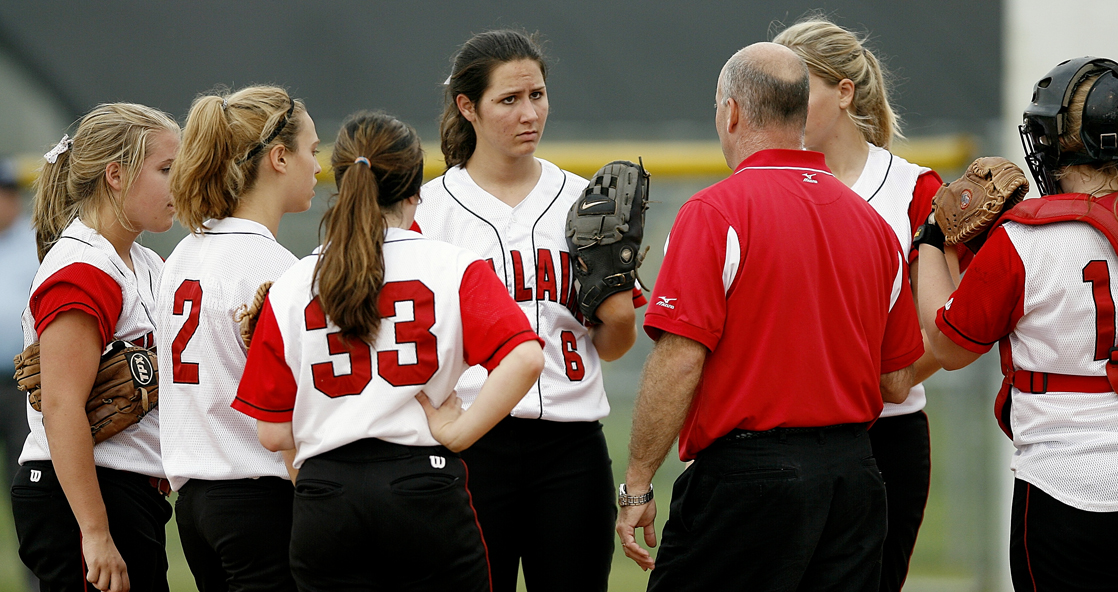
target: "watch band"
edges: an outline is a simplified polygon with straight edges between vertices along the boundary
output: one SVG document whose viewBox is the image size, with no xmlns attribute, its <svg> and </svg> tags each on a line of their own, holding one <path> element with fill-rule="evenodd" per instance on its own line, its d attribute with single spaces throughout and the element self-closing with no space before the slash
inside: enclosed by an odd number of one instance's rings
<svg viewBox="0 0 1118 592">
<path fill-rule="evenodd" d="M 651 482 L 649 485 L 649 491 L 640 495 L 628 495 L 625 483 L 620 483 L 619 490 L 618 504 L 622 507 L 629 506 L 642 505 L 650 502 L 653 498 L 653 488 Z"/>
</svg>

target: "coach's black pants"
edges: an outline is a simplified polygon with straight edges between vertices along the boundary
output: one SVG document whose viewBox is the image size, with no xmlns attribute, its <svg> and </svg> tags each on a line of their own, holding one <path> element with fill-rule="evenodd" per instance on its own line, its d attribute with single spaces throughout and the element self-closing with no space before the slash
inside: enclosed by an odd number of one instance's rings
<svg viewBox="0 0 1118 592">
<path fill-rule="evenodd" d="M 489 592 L 490 582 L 484 544 L 470 500 L 466 468 L 460 457 L 441 446 L 423 447 L 397 445 L 367 438 L 305 460 L 300 470 L 295 491 L 290 559 L 294 577 L 301 591 L 378 590 L 420 592 Z"/>
<path fill-rule="evenodd" d="M 276 477 L 263 477 L 256 479 L 214 481 L 191 479 L 179 491 L 175 507 L 175 515 L 185 556 L 198 588 L 202 592 L 294 591 L 295 587 L 288 561 L 294 488 L 289 480 Z"/>
<path fill-rule="evenodd" d="M 50 462 L 46 461 L 32 461 L 24 464 L 17 473 L 12 486 L 12 505 L 21 559 L 40 580 L 42 592 L 83 591 L 93 589 L 85 580 L 86 571 L 82 554 L 80 530 Z M 163 592 L 168 591 L 165 525 L 172 515 L 171 506 L 151 484 L 148 476 L 97 467 L 97 477 L 107 512 L 111 536 L 126 565 L 132 592 Z"/>
<path fill-rule="evenodd" d="M 1118 588 L 1118 512 L 1090 512 L 1071 507 L 1055 499 L 1034 485 L 1018 479 L 1015 483 L 1012 506 L 1010 544 L 1010 565 L 1014 589 L 1023 592 L 1065 592 L 1112 591 Z"/>
<path fill-rule="evenodd" d="M 494 592 L 515 592 L 520 562 L 529 592 L 606 591 L 615 541 L 616 499 L 610 460 L 600 422 L 565 423 L 508 417 L 462 454 L 470 471 L 470 488 L 489 552 Z"/>
<path fill-rule="evenodd" d="M 922 411 L 909 414 L 878 419 L 868 431 L 874 454 L 886 487 L 888 506 L 888 532 L 883 546 L 881 583 L 879 588 L 880 592 L 896 592 L 900 590 L 907 576 L 909 564 L 928 498 L 930 482 L 930 441 L 927 415 Z"/>
<path fill-rule="evenodd" d="M 846 425 L 803 431 L 797 429 L 758 433 L 736 431 L 705 449 L 677 480 L 673 490 L 669 517 L 649 583 L 649 591 L 749 590 L 754 591 L 876 591 L 879 586 L 881 547 L 886 534 L 886 503 L 884 487 L 863 426 Z M 729 441 L 738 434 L 749 437 Z"/>
</svg>

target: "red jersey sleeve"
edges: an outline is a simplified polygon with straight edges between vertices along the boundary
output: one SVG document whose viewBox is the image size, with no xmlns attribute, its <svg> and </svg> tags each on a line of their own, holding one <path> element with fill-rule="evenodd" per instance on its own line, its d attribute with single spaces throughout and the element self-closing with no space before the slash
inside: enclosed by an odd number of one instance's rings
<svg viewBox="0 0 1118 592">
<path fill-rule="evenodd" d="M 922 336 L 908 277 L 908 267 L 901 262 L 899 272 L 900 292 L 888 315 L 881 351 L 881 373 L 884 374 L 906 368 L 922 356 L 924 352 Z"/>
<path fill-rule="evenodd" d="M 461 316 L 463 325 L 464 357 L 469 365 L 481 365 L 491 372 L 516 345 L 533 340 L 543 343 L 533 330 L 521 309 L 512 299 L 506 288 L 486 261 L 478 260 L 470 264 L 464 273 L 459 290 Z"/>
<path fill-rule="evenodd" d="M 40 334 L 59 314 L 71 310 L 77 310 L 93 316 L 97 320 L 103 348 L 112 341 L 116 325 L 122 310 L 123 297 L 120 285 L 105 272 L 88 263 L 74 263 L 64 267 L 47 278 L 30 297 L 29 307 L 35 322 L 35 330 Z"/>
<path fill-rule="evenodd" d="M 941 331 L 956 344 L 974 353 L 985 353 L 998 341 L 1010 333 L 1023 315 L 1025 272 L 1021 259 L 1004 228 L 1000 227 L 995 230 L 974 259 L 969 271 L 962 278 L 960 284 L 944 306 L 937 313 L 936 324 Z"/>
<path fill-rule="evenodd" d="M 726 316 L 727 292 L 723 280 L 729 232 L 736 232 L 719 212 L 703 202 L 691 200 L 682 207 L 669 235 L 667 249 L 652 295 L 653 304 L 645 314 L 644 329 L 650 337 L 657 340 L 664 331 L 697 341 L 713 351 L 721 338 Z"/>
<path fill-rule="evenodd" d="M 246 364 L 237 392 L 231 407 L 258 420 L 275 423 L 291 422 L 297 391 L 297 383 L 286 361 L 283 338 L 269 300 L 266 299 L 249 348 Z"/>
<path fill-rule="evenodd" d="M 910 203 L 908 213 L 911 228 L 914 234 L 918 228 L 926 222 L 931 212 L 934 195 L 943 184 L 943 182 L 939 175 L 934 171 L 929 170 L 918 177 L 913 193 L 913 197 Z M 911 248 L 909 256 L 909 262 L 914 261 L 918 256 L 918 248 Z"/>
</svg>

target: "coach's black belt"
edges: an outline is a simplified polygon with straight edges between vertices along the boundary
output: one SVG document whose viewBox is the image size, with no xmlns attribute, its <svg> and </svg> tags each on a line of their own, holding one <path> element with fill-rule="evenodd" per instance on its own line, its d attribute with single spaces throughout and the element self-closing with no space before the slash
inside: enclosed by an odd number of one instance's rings
<svg viewBox="0 0 1118 592">
<path fill-rule="evenodd" d="M 731 442 L 754 439 L 769 438 L 785 438 L 791 435 L 822 435 L 844 431 L 854 433 L 864 432 L 868 427 L 868 423 L 851 423 L 849 424 L 840 424 L 828 426 L 776 428 L 764 431 L 755 431 L 739 429 L 734 429 L 720 439 L 722 441 Z"/>
</svg>

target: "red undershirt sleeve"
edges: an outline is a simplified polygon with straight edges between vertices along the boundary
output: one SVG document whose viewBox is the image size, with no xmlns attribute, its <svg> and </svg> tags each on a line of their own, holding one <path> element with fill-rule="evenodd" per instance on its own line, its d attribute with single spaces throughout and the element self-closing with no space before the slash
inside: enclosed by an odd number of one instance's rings
<svg viewBox="0 0 1118 592">
<path fill-rule="evenodd" d="M 999 227 L 992 233 L 947 303 L 937 313 L 936 323 L 941 332 L 958 345 L 974 353 L 985 353 L 998 341 L 1010 333 L 1023 315 L 1025 271 L 1020 257 L 1003 227 Z"/>
<path fill-rule="evenodd" d="M 297 391 L 297 383 L 286 361 L 284 341 L 269 300 L 265 301 L 252 341 L 243 374 L 234 400 L 231 407 L 258 420 L 275 423 L 291 422 Z"/>
<path fill-rule="evenodd" d="M 532 329 L 520 307 L 512 300 L 506 288 L 486 261 L 478 260 L 470 264 L 464 272 L 459 290 L 465 360 L 470 365 L 481 365 L 491 372 L 517 345 L 534 340 L 544 344 Z"/>
<path fill-rule="evenodd" d="M 936 172 L 929 170 L 918 177 L 908 211 L 910 226 L 914 234 L 919 227 L 925 223 L 931 212 L 933 200 L 936 193 L 943 184 L 942 180 Z M 911 248 L 909 255 L 909 262 L 915 261 L 918 256 L 918 248 Z"/>
<path fill-rule="evenodd" d="M 121 314 L 123 297 L 120 285 L 105 272 L 88 263 L 73 263 L 59 270 L 46 279 L 30 297 L 29 308 L 34 319 L 36 332 L 40 334 L 60 313 L 75 310 L 91 315 L 97 320 L 103 348 L 113 340 L 116 325 Z"/>
</svg>

